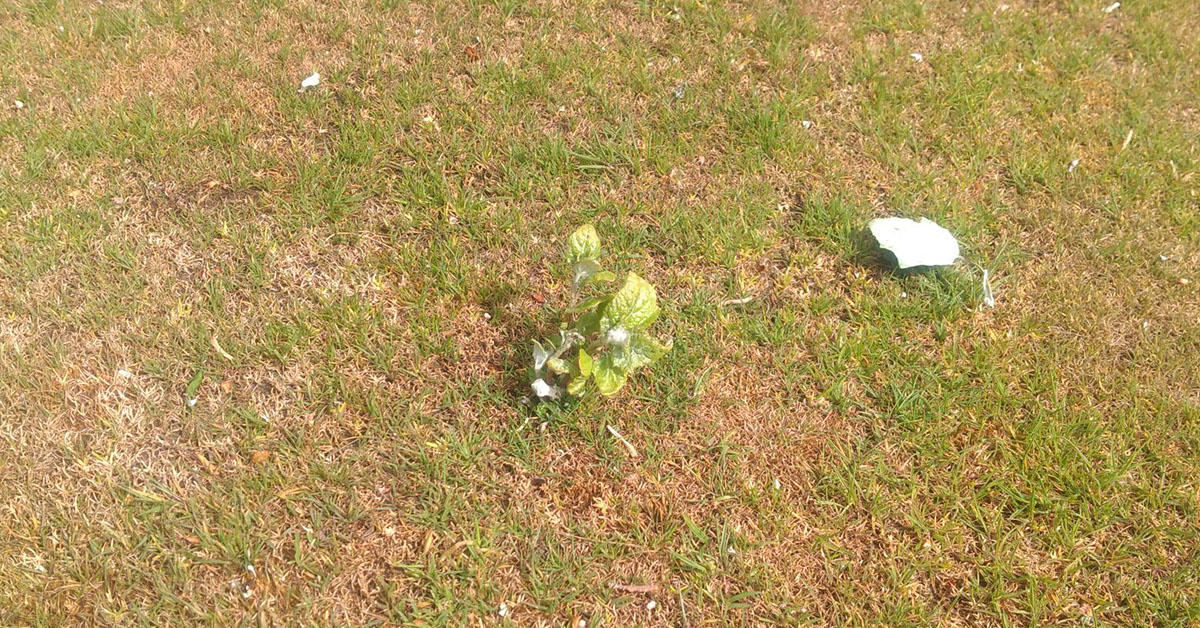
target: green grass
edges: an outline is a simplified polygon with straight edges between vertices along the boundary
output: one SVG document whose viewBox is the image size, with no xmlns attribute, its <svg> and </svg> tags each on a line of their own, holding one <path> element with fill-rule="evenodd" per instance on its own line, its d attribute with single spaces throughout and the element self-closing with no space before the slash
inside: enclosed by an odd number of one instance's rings
<svg viewBox="0 0 1200 628">
<path fill-rule="evenodd" d="M 674 625 L 1194 625 L 1200 621 L 1200 275 L 1198 12 L 1192 3 L 1144 0 L 1105 15 L 1102 2 L 713 3 L 68 3 L 40 0 L 0 8 L 0 607 L 0 625 Z M 590 399 L 571 409 L 524 406 L 529 340 L 548 333 L 565 301 L 561 259 L 567 234 L 589 220 L 598 227 L 616 271 L 634 270 L 658 285 L 673 351 L 612 400 Z M 998 307 L 981 307 L 977 267 L 898 275 L 882 265 L 861 232 L 873 216 L 929 216 L 958 234 L 970 261 L 993 272 Z M 634 458 L 605 427 L 615 425 L 640 451 Z M 295 92 L 312 70 L 323 75 L 318 90 Z M 199 371 L 204 374 L 190 410 L 185 389 Z"/>
</svg>

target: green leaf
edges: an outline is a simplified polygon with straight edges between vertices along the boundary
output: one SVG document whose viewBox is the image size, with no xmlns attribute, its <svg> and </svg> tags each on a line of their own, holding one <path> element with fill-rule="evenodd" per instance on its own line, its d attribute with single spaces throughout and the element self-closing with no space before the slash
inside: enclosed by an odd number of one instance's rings
<svg viewBox="0 0 1200 628">
<path fill-rule="evenodd" d="M 607 307 L 608 298 L 604 298 L 599 301 L 594 309 L 585 312 L 581 315 L 576 324 L 576 331 L 585 337 L 589 337 L 599 332 L 603 314 Z"/>
<path fill-rule="evenodd" d="M 611 297 L 605 296 L 596 296 L 588 299 L 576 307 L 568 309 L 568 313 L 574 313 L 587 312 L 596 309 L 603 309 L 607 302 Z"/>
<path fill-rule="evenodd" d="M 627 377 L 625 371 L 614 364 L 612 357 L 612 352 L 608 352 L 595 361 L 593 371 L 593 377 L 601 394 L 608 396 L 615 394 L 624 384 Z"/>
<path fill-rule="evenodd" d="M 649 335 L 644 333 L 636 332 L 630 335 L 629 343 L 623 346 L 613 349 L 613 364 L 629 372 L 650 364 L 661 358 L 671 347 L 672 343 L 661 343 Z"/>
<path fill-rule="evenodd" d="M 568 239 L 569 250 L 568 255 L 568 260 L 573 263 L 583 260 L 596 258 L 600 251 L 600 240 L 597 232 L 591 224 L 585 224 L 577 229 Z"/>
<path fill-rule="evenodd" d="M 567 374 L 570 370 L 570 366 L 566 361 L 561 358 L 552 358 L 547 361 L 546 364 L 549 370 L 557 374 Z"/>
<path fill-rule="evenodd" d="M 615 280 L 617 278 L 616 274 L 611 271 L 599 271 L 590 276 L 586 281 L 586 284 L 591 284 L 599 282 L 607 282 Z"/>
<path fill-rule="evenodd" d="M 616 327 L 622 327 L 629 331 L 644 329 L 654 322 L 660 312 L 657 302 L 657 295 L 653 286 L 636 274 L 631 272 L 627 276 L 625 283 L 606 306 L 600 321 L 600 329 L 605 332 Z"/>
<path fill-rule="evenodd" d="M 582 346 L 579 353 L 578 364 L 580 374 L 586 378 L 588 376 L 592 374 L 594 362 L 592 358 L 588 352 Z"/>
<path fill-rule="evenodd" d="M 589 378 L 586 376 L 581 375 L 576 377 L 571 380 L 567 387 L 567 392 L 573 396 L 579 397 L 583 395 L 586 391 Z"/>
<path fill-rule="evenodd" d="M 190 380 L 187 385 L 185 391 L 185 396 L 189 409 L 195 404 L 195 400 L 200 386 L 203 380 L 204 374 L 204 369 L 199 369 Z"/>
</svg>

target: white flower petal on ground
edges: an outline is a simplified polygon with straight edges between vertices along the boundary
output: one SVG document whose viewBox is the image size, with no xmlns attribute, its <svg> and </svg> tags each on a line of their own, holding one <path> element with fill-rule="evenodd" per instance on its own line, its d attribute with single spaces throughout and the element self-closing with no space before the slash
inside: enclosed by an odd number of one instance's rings
<svg viewBox="0 0 1200 628">
<path fill-rule="evenodd" d="M 299 92 L 303 92 L 316 87 L 320 84 L 320 74 L 315 72 L 301 81 Z"/>
<path fill-rule="evenodd" d="M 950 232 L 933 221 L 923 218 L 918 221 L 896 217 L 874 219 L 869 223 L 868 228 L 881 247 L 894 254 L 899 268 L 904 269 L 919 266 L 943 266 L 952 264 L 961 256 L 958 242 Z"/>
</svg>

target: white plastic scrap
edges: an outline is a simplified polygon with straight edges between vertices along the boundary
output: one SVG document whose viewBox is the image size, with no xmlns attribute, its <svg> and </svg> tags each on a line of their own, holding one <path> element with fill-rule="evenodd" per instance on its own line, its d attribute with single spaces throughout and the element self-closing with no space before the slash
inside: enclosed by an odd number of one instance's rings
<svg viewBox="0 0 1200 628">
<path fill-rule="evenodd" d="M 1074 172 L 1080 163 L 1080 159 L 1076 158 L 1071 161 L 1068 166 L 1068 172 L 1069 174 Z"/>
<path fill-rule="evenodd" d="M 952 265 L 961 256 L 958 242 L 950 232 L 933 221 L 923 218 L 918 221 L 896 217 L 874 219 L 869 223 L 868 228 L 881 247 L 893 253 L 900 269 L 904 269 L 919 266 L 939 266 Z"/>
<path fill-rule="evenodd" d="M 1120 2 L 1114 2 L 1103 9 L 1103 12 L 1107 14 L 1112 13 L 1122 6 Z"/>
<path fill-rule="evenodd" d="M 316 72 L 303 79 L 300 85 L 299 92 L 303 93 L 309 89 L 317 87 L 320 83 L 320 74 Z"/>
<path fill-rule="evenodd" d="M 531 386 L 535 394 L 538 398 L 557 399 L 560 394 L 560 389 L 556 386 L 548 384 L 544 379 L 538 379 L 531 383 Z"/>
<path fill-rule="evenodd" d="M 924 58 L 922 54 L 918 52 L 914 52 L 910 54 L 911 59 L 916 62 L 922 62 Z"/>
</svg>

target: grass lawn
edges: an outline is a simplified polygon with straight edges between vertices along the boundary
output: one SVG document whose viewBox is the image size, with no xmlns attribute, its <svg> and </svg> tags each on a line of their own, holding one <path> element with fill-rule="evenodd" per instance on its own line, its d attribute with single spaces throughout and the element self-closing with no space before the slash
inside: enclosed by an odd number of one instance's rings
<svg viewBox="0 0 1200 628">
<path fill-rule="evenodd" d="M 1200 626 L 1200 2 L 1131 0 L 1106 13 L 1109 0 L 579 1 L 10 0 L 0 6 L 0 625 L 7 626 L 1141 626 Z M 613 398 L 590 398 L 570 410 L 525 405 L 531 339 L 551 335 L 566 301 L 565 238 L 587 221 L 598 227 L 613 271 L 635 271 L 657 285 L 672 351 Z M 888 215 L 932 218 L 958 235 L 971 262 L 991 271 L 998 304 L 984 308 L 976 266 L 902 275 L 880 265 L 862 239 L 868 219 Z M 299 81 L 316 71 L 322 84 L 299 94 Z"/>
</svg>

